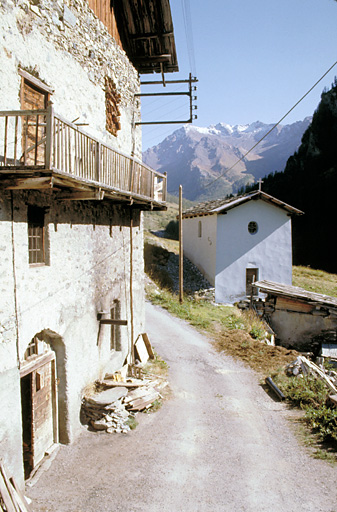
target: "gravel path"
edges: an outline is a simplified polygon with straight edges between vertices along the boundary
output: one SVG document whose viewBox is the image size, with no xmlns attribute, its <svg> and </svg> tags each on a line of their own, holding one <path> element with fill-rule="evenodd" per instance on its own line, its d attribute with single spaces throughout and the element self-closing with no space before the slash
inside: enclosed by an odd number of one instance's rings
<svg viewBox="0 0 337 512">
<path fill-rule="evenodd" d="M 336 469 L 323 461 L 312 459 L 297 442 L 289 426 L 287 406 L 282 403 L 274 402 L 259 385 L 257 376 L 239 363 L 214 352 L 207 339 L 183 322 L 157 307 L 147 304 L 147 331 L 154 348 L 169 364 L 172 396 L 156 414 L 141 414 L 138 428 L 127 435 L 84 432 L 72 446 L 62 446 L 50 469 L 42 473 L 37 483 L 26 492 L 33 500 L 33 511 L 84 512 L 223 512 L 227 511 L 264 512 L 298 511 L 311 512 L 337 512 Z"/>
</svg>

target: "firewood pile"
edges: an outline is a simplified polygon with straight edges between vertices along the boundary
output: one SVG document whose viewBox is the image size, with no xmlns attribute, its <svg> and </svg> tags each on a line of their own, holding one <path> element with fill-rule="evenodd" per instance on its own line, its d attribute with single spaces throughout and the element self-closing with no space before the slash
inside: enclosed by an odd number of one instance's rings
<svg viewBox="0 0 337 512">
<path fill-rule="evenodd" d="M 162 398 L 160 391 L 168 384 L 166 380 L 160 377 L 150 375 L 145 378 L 122 378 L 117 374 L 105 376 L 104 380 L 97 382 L 98 387 L 102 390 L 91 396 L 85 396 L 82 401 L 82 407 L 83 419 L 92 429 L 105 431 L 108 433 L 126 433 L 130 431 L 130 421 L 140 411 L 148 410 L 153 405 L 155 401 Z"/>
<path fill-rule="evenodd" d="M 337 394 L 337 372 L 332 370 L 326 370 L 323 365 L 318 366 L 307 358 L 303 356 L 298 356 L 296 360 L 289 364 L 286 368 L 286 374 L 290 376 L 298 376 L 302 375 L 305 376 L 312 375 L 317 378 L 322 380 L 328 387 L 329 389 L 334 395 Z"/>
<path fill-rule="evenodd" d="M 13 477 L 9 478 L 7 471 L 4 465 L 0 462 L 0 508 L 1 512 L 30 512 L 31 510 L 27 501 L 24 495 L 22 494 Z"/>
</svg>

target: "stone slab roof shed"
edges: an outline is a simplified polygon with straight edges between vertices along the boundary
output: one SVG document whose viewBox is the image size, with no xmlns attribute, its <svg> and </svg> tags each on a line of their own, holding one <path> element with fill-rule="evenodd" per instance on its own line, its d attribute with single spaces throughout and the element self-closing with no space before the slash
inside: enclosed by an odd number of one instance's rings
<svg viewBox="0 0 337 512">
<path fill-rule="evenodd" d="M 241 196 L 204 202 L 183 212 L 184 234 L 184 253 L 204 274 L 215 287 L 216 302 L 234 302 L 250 294 L 252 282 L 262 279 L 288 284 L 292 283 L 292 263 L 291 216 L 304 213 L 299 210 L 262 191 L 258 190 Z"/>
<path fill-rule="evenodd" d="M 264 280 L 254 282 L 254 288 L 258 289 L 264 296 L 264 301 L 256 301 L 255 306 L 270 324 L 275 331 L 279 342 L 283 345 L 303 351 L 312 351 L 318 356 L 325 340 L 327 349 L 330 342 L 336 345 L 337 313 L 337 298 L 308 291 L 302 288 Z"/>
</svg>

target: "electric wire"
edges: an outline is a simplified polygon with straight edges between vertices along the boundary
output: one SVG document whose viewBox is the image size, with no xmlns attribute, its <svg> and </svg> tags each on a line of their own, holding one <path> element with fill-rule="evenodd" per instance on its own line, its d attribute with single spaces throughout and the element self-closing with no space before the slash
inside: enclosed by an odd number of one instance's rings
<svg viewBox="0 0 337 512">
<path fill-rule="evenodd" d="M 197 76 L 196 69 L 196 65 L 194 48 L 194 44 L 192 26 L 191 16 L 190 1 L 188 0 L 182 0 L 182 5 L 183 17 L 186 39 L 187 49 L 191 71 L 194 76 Z"/>
<path fill-rule="evenodd" d="M 224 176 L 228 172 L 230 171 L 248 155 L 284 120 L 297 106 L 323 79 L 336 65 L 337 60 L 310 88 L 288 111 L 275 125 L 273 125 L 271 129 L 260 139 L 241 157 L 229 168 L 227 169 L 216 178 L 209 183 L 204 185 L 201 190 L 206 188 L 212 185 Z"/>
</svg>

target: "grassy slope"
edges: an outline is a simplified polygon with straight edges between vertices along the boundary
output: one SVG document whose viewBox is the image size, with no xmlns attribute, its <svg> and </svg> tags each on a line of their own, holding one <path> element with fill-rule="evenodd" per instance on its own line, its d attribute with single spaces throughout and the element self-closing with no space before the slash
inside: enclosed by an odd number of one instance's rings
<svg viewBox="0 0 337 512">
<path fill-rule="evenodd" d="M 293 285 L 303 288 L 309 291 L 323 294 L 335 297 L 337 297 L 337 275 L 328 273 L 320 270 L 311 269 L 310 267 L 295 266 L 293 269 Z"/>
</svg>

